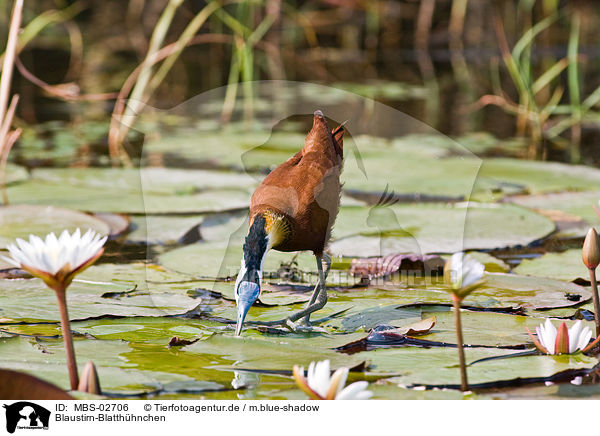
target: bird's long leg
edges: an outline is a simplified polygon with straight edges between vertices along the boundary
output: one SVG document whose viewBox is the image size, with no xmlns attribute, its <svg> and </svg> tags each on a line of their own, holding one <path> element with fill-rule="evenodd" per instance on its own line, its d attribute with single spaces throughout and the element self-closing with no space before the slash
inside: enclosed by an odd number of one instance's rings
<svg viewBox="0 0 600 436">
<path fill-rule="evenodd" d="M 317 256 L 317 264 L 319 275 L 319 280 L 309 303 L 306 308 L 290 316 L 286 321 L 286 325 L 293 327 L 293 323 L 299 319 L 304 318 L 306 323 L 308 324 L 310 315 L 314 312 L 324 307 L 327 301 L 326 282 L 326 278 L 329 272 L 331 262 L 331 258 L 326 254 L 324 252 L 322 256 Z M 325 271 L 323 271 L 323 261 L 326 265 Z"/>
<path fill-rule="evenodd" d="M 321 257 L 315 255 L 317 262 L 317 266 L 319 273 L 319 279 L 316 285 L 307 308 L 313 305 L 317 299 L 318 295 L 322 292 L 326 292 L 326 281 L 330 270 L 331 264 L 331 258 L 327 253 L 323 253 Z M 312 312 L 310 312 L 303 318 L 303 323 L 306 325 L 310 325 L 310 316 Z M 323 262 L 325 265 L 325 269 L 323 272 Z"/>
<path fill-rule="evenodd" d="M 318 256 L 315 256 L 319 273 L 319 277 L 317 282 L 315 286 L 309 302 L 306 307 L 309 307 L 314 304 L 316 300 L 318 295 L 322 288 L 321 284 L 322 268 L 323 258 Z M 305 321 L 309 321 L 308 316 L 304 318 Z M 326 273 L 325 276 L 326 278 Z"/>
</svg>

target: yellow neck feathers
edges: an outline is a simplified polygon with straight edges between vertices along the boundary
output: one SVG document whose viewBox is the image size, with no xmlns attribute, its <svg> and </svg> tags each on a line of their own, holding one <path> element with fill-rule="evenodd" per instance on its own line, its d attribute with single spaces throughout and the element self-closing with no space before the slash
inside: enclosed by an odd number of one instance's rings
<svg viewBox="0 0 600 436">
<path fill-rule="evenodd" d="M 271 211 L 267 211 L 262 214 L 265 219 L 265 230 L 268 236 L 269 244 L 268 242 L 269 248 L 276 247 L 287 239 L 290 235 L 291 231 L 290 226 L 286 218 L 283 216 Z"/>
</svg>

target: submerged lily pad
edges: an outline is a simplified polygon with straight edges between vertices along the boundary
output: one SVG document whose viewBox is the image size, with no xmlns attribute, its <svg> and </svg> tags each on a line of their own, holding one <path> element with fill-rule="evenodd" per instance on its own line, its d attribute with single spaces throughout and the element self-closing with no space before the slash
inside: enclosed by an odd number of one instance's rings
<svg viewBox="0 0 600 436">
<path fill-rule="evenodd" d="M 10 243 L 14 243 L 16 238 L 28 239 L 29 235 L 34 234 L 42 237 L 53 231 L 57 235 L 65 229 L 72 232 L 79 227 L 82 231 L 91 229 L 102 235 L 109 234 L 109 226 L 101 220 L 81 212 L 74 210 L 51 206 L 13 205 L 0 207 L 0 246 L 4 248 Z"/>
</svg>

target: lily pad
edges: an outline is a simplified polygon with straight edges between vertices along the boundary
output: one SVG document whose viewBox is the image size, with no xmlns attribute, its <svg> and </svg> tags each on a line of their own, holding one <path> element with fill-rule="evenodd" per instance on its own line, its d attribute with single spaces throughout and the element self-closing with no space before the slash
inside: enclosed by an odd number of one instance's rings
<svg viewBox="0 0 600 436">
<path fill-rule="evenodd" d="M 530 194 L 561 191 L 586 191 L 592 186 L 598 186 L 600 182 L 600 170 L 595 168 L 581 165 L 571 165 L 554 162 L 547 162 L 501 158 L 494 158 L 483 161 L 479 177 L 505 183 L 519 185 Z"/>
<path fill-rule="evenodd" d="M 179 243 L 192 229 L 198 226 L 204 219 L 204 215 L 178 216 L 146 215 L 148 216 L 136 216 L 132 218 L 133 231 L 126 235 L 127 240 L 136 243 L 141 243 L 150 245 L 155 244 L 166 244 L 166 245 Z M 198 232 L 197 237 L 201 237 Z"/>
<path fill-rule="evenodd" d="M 600 229 L 600 220 L 592 207 L 597 204 L 600 199 L 600 191 L 586 192 L 567 192 L 511 197 L 506 200 L 535 210 L 539 209 L 547 211 L 561 211 L 568 215 L 562 219 L 570 218 L 571 224 L 563 233 L 568 236 L 581 237 L 585 236 L 591 224 Z M 573 217 L 578 217 L 586 221 L 580 224 Z"/>
<path fill-rule="evenodd" d="M 286 160 L 301 149 L 304 145 L 305 135 L 289 132 L 278 132 L 271 135 L 271 131 L 200 131 L 196 129 L 192 131 L 182 131 L 159 137 L 147 142 L 144 146 L 144 153 L 147 155 L 151 153 L 165 153 L 167 158 L 184 159 L 188 162 L 202 163 L 222 168 L 232 168 L 238 170 L 256 171 L 267 168 L 273 168 Z"/>
<path fill-rule="evenodd" d="M 449 140 L 440 142 L 434 136 L 430 142 L 422 135 L 412 135 L 393 142 L 387 146 L 374 147 L 372 140 L 357 138 L 356 143 L 362 159 L 361 165 L 352 162 L 352 158 L 347 158 L 342 176 L 345 189 L 350 190 L 373 192 L 382 192 L 387 185 L 397 194 L 414 196 L 415 201 L 428 197 L 444 197 L 457 199 L 498 200 L 506 195 L 522 193 L 539 193 L 569 190 L 588 190 L 590 186 L 597 186 L 600 182 L 600 171 L 590 167 L 506 158 L 488 158 L 483 161 L 468 152 L 467 148 L 462 147 L 455 141 L 453 147 L 448 144 Z M 401 171 L 389 162 L 402 162 Z M 440 174 L 445 175 L 443 182 L 440 182 Z M 361 171 L 364 166 L 366 175 Z M 457 152 L 463 156 L 456 157 Z"/>
<path fill-rule="evenodd" d="M 554 230 L 554 223 L 549 219 L 526 209 L 510 205 L 486 204 L 470 202 L 455 204 L 402 204 L 377 208 L 341 208 L 333 233 L 334 241 L 330 245 L 330 250 L 334 255 L 356 257 L 387 255 L 394 253 L 447 253 L 473 249 L 489 249 L 529 244 L 546 236 Z"/>
<path fill-rule="evenodd" d="M 103 298 L 102 295 L 108 292 L 123 292 L 132 289 L 127 286 L 111 283 L 89 282 L 74 282 L 67 291 L 70 319 L 83 319 L 108 315 L 125 316 L 162 316 L 172 314 L 179 314 L 197 306 L 199 302 L 195 299 L 186 296 L 184 289 L 176 293 L 173 289 L 160 289 L 156 291 L 140 292 L 126 298 L 117 299 Z M 35 279 L 24 279 L 12 280 L 2 279 L 0 285 L 0 317 L 11 319 L 46 321 L 57 321 L 59 316 L 55 293 L 45 286 L 41 280 Z M 194 289 L 192 284 L 188 289 Z"/>
<path fill-rule="evenodd" d="M 144 193 L 151 194 L 183 195 L 209 189 L 230 189 L 249 188 L 258 183 L 256 179 L 245 174 L 224 171 L 192 170 L 174 168 L 148 167 L 139 169 L 115 168 L 73 168 L 37 169 L 32 172 L 32 179 L 46 181 L 50 183 L 96 188 L 116 188 L 137 192 L 141 189 Z"/>
<path fill-rule="evenodd" d="M 230 243 L 219 241 L 210 242 L 201 242 L 172 250 L 158 257 L 158 262 L 162 265 L 171 270 L 191 275 L 195 277 L 210 278 L 236 277 L 240 267 L 240 262 L 242 258 L 242 244 L 237 242 Z M 267 254 L 263 267 L 263 273 L 276 273 L 284 264 L 291 265 L 294 261 L 298 269 L 305 272 L 316 271 L 316 259 L 310 252 L 285 253 L 272 250 Z M 243 232 L 247 232 L 244 227 Z"/>
<path fill-rule="evenodd" d="M 238 188 L 210 190 L 186 195 L 172 195 L 136 192 L 126 188 L 114 187 L 108 188 L 53 184 L 40 180 L 32 180 L 27 182 L 12 186 L 7 189 L 8 197 L 12 203 L 16 203 L 40 205 L 53 205 L 65 207 L 74 207 L 82 210 L 94 212 L 106 212 L 132 214 L 191 213 L 211 212 L 244 208 L 248 206 L 251 194 L 247 190 Z"/>
<path fill-rule="evenodd" d="M 134 392 L 149 392 L 161 388 L 166 384 L 176 381 L 193 381 L 190 377 L 166 372 L 154 371 L 143 371 L 133 368 L 123 367 L 123 356 L 131 350 L 128 344 L 122 341 L 89 341 L 75 341 L 75 348 L 79 362 L 82 368 L 84 362 L 91 360 L 96 365 L 103 390 L 123 393 Z M 3 358 L 0 362 L 0 367 L 7 368 L 19 368 L 24 372 L 34 374 L 42 379 L 51 381 L 63 389 L 67 389 L 69 384 L 65 362 L 66 358 L 61 340 L 39 342 L 32 344 L 27 340 L 19 338 L 0 339 L 0 348 Z M 222 386 L 215 383 L 210 383 L 212 389 Z"/>
<path fill-rule="evenodd" d="M 379 349 L 352 355 L 365 359 L 369 359 L 371 363 L 370 369 L 379 373 L 399 373 L 400 375 L 388 381 L 407 386 L 430 385 L 428 386 L 460 385 L 460 377 L 458 365 L 458 357 L 456 349 L 450 348 L 433 348 L 425 352 L 417 348 L 403 348 L 401 349 Z M 564 370 L 573 369 L 589 370 L 597 364 L 597 359 L 580 354 L 572 355 L 550 356 L 545 355 L 523 356 L 501 359 L 491 360 L 471 365 L 468 369 L 469 382 L 473 384 L 498 382 L 518 378 L 546 378 Z M 486 349 L 475 348 L 464 350 L 467 363 L 484 358 L 519 353 L 500 349 Z"/>
<path fill-rule="evenodd" d="M 310 341 L 304 340 L 303 336 L 272 339 L 261 337 L 241 337 L 216 335 L 206 340 L 197 342 L 182 349 L 187 353 L 204 354 L 221 354 L 227 359 L 235 362 L 234 368 L 239 369 L 290 370 L 295 364 L 302 365 L 306 368 L 311 361 L 329 359 L 333 368 L 342 366 L 351 367 L 363 361 L 337 353 L 333 349 L 354 335 L 334 336 L 330 335 L 314 338 Z M 228 364 L 222 367 L 232 368 Z M 266 360 L 265 356 L 270 356 Z"/>
<path fill-rule="evenodd" d="M 546 313 L 533 312 L 528 316 L 504 314 L 505 313 L 481 312 L 466 310 L 461 310 L 461 320 L 463 327 L 464 344 L 491 347 L 518 347 L 524 345 L 534 348 L 527 333 L 526 328 L 535 333 L 535 328 L 544 322 Z M 450 307 L 438 308 L 430 312 L 428 308 L 423 308 L 423 316 L 429 316 L 434 312 L 437 320 L 435 328 L 427 335 L 419 337 L 427 340 L 456 344 L 456 333 L 454 321 L 454 314 Z M 593 322 L 585 322 L 583 323 L 593 329 Z M 566 321 L 569 328 L 575 321 Z"/>
<path fill-rule="evenodd" d="M 107 235 L 110 227 L 101 220 L 78 211 L 58 207 L 50 206 L 11 205 L 0 207 L 0 246 L 4 248 L 7 244 L 14 243 L 16 238 L 27 239 L 31 233 L 42 237 L 51 232 L 55 232 L 57 235 L 65 229 L 71 232 L 78 228 L 84 230 L 91 229 L 102 235 Z"/>
<path fill-rule="evenodd" d="M 486 298 L 493 300 L 501 301 L 505 305 L 510 305 L 514 307 L 520 306 L 537 309 L 546 309 L 571 306 L 576 305 L 591 298 L 591 293 L 587 288 L 570 283 L 543 277 L 522 276 L 513 274 L 495 273 L 488 273 L 484 284 L 474 292 L 465 302 L 471 305 L 471 300 L 482 301 Z"/>
<path fill-rule="evenodd" d="M 484 264 L 486 271 L 491 272 L 509 272 L 510 268 L 505 262 L 485 252 L 473 251 L 468 252 L 469 256 Z"/>
<path fill-rule="evenodd" d="M 587 268 L 583 263 L 580 249 L 573 249 L 560 253 L 547 253 L 540 257 L 532 259 L 525 259 L 513 270 L 518 274 L 553 278 L 563 280 L 573 281 L 579 277 L 589 281 L 589 274 Z"/>
</svg>

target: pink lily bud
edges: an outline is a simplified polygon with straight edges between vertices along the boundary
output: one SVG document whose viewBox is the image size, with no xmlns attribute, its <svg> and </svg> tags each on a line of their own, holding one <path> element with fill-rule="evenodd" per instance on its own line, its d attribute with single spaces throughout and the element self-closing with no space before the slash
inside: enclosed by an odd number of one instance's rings
<svg viewBox="0 0 600 436">
<path fill-rule="evenodd" d="M 600 263 L 600 246 L 597 233 L 594 228 L 590 228 L 587 234 L 583 245 L 582 252 L 582 259 L 587 268 L 593 270 L 597 268 Z"/>
</svg>

